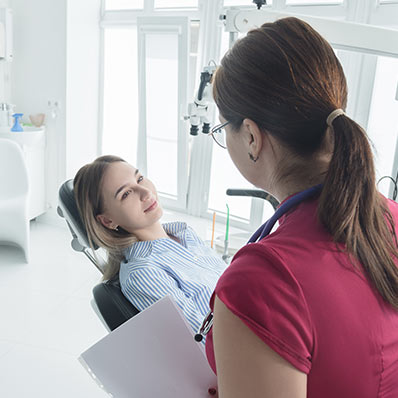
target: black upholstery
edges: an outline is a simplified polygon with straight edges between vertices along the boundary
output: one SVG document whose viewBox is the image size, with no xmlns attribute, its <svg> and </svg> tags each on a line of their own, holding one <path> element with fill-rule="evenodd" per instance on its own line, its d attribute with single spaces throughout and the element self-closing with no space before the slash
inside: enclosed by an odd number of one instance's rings
<svg viewBox="0 0 398 398">
<path fill-rule="evenodd" d="M 93 288 L 93 293 L 94 299 L 101 314 L 110 330 L 113 330 L 138 313 L 139 311 L 126 299 L 121 290 L 119 281 L 118 279 L 104 282 L 97 285 Z"/>
<path fill-rule="evenodd" d="M 114 279 L 100 283 L 93 288 L 93 296 L 97 307 L 109 329 L 113 330 L 139 312 L 125 297 L 121 291 L 119 279 Z M 84 252 L 99 270 L 103 273 L 103 265 L 98 263 L 99 256 L 92 256 L 89 244 L 86 230 L 78 211 L 74 196 L 73 187 L 73 180 L 68 180 L 59 188 L 59 201 L 58 214 L 65 219 L 73 237 L 71 246 L 74 250 Z M 99 246 L 95 246 L 96 251 Z"/>
<path fill-rule="evenodd" d="M 59 192 L 59 201 L 58 214 L 62 217 L 64 217 L 68 225 L 71 230 L 76 236 L 81 246 L 88 248 L 90 247 L 87 235 L 86 229 L 80 216 L 76 203 L 74 195 L 73 186 L 73 179 L 70 179 L 61 185 Z M 98 249 L 98 245 L 97 247 L 94 243 L 94 250 Z"/>
</svg>

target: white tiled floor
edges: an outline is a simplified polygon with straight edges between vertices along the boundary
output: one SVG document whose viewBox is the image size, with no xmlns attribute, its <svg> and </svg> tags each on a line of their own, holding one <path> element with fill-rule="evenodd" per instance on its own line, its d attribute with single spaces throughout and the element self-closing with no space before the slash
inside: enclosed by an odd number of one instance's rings
<svg viewBox="0 0 398 398">
<path fill-rule="evenodd" d="M 94 285 L 100 281 L 101 276 L 99 272 L 83 254 L 74 252 L 70 247 L 71 234 L 66 227 L 57 227 L 38 222 L 31 222 L 31 262 L 25 265 L 23 254 L 19 249 L 0 245 L 0 398 L 98 398 L 107 396 L 92 380 L 77 360 L 78 355 L 108 333 L 90 306 L 91 292 Z M 173 212 L 165 212 L 163 222 L 179 219 L 187 221 L 203 239 L 211 239 L 211 221 L 187 216 L 177 217 Z M 216 225 L 216 236 L 223 233 L 224 226 Z"/>
<path fill-rule="evenodd" d="M 19 249 L 0 245 L 0 397 L 5 398 L 75 398 L 107 397 L 105 393 L 97 387 L 77 360 L 79 354 L 105 335 L 107 332 L 90 306 L 91 288 L 99 281 L 101 276 L 94 266 L 82 254 L 74 252 L 70 247 L 70 234 L 67 229 L 36 222 L 31 222 L 31 260 L 29 264 L 24 263 L 23 254 Z"/>
</svg>

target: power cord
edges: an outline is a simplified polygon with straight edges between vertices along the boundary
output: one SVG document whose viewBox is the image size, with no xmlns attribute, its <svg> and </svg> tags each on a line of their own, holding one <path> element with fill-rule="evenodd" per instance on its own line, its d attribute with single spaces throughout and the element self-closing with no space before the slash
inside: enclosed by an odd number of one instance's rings
<svg viewBox="0 0 398 398">
<path fill-rule="evenodd" d="M 390 179 L 392 182 L 394 186 L 394 188 L 392 196 L 392 200 L 396 200 L 398 192 L 398 170 L 395 179 L 393 177 L 389 176 L 384 176 L 380 178 L 377 182 L 377 186 L 383 179 Z"/>
</svg>

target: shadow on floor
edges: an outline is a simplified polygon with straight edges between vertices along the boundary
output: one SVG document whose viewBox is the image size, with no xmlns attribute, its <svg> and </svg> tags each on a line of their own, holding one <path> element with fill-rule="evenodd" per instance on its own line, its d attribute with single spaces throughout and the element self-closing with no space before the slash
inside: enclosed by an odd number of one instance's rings
<svg viewBox="0 0 398 398">
<path fill-rule="evenodd" d="M 5 242 L 0 242 L 0 266 L 5 265 L 20 265 L 22 266 L 27 265 L 24 254 L 22 248 L 11 243 Z"/>
</svg>

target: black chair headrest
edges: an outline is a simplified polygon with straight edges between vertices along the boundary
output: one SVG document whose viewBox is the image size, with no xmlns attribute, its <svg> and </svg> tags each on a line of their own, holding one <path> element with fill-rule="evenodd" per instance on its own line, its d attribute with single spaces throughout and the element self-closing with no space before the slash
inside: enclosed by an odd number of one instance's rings
<svg viewBox="0 0 398 398">
<path fill-rule="evenodd" d="M 82 246 L 88 248 L 90 247 L 86 229 L 82 220 L 79 213 L 75 199 L 73 188 L 73 179 L 65 181 L 61 186 L 59 190 L 59 206 L 61 210 L 61 216 L 65 218 L 68 224 L 71 229 L 76 235 L 79 242 Z M 93 241 L 95 251 L 98 247 Z"/>
</svg>

